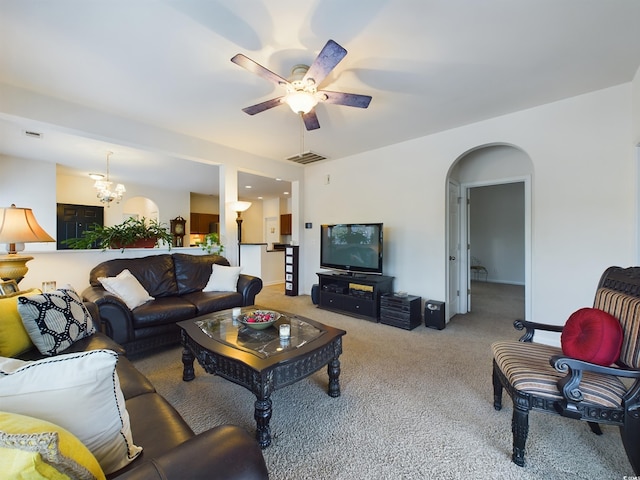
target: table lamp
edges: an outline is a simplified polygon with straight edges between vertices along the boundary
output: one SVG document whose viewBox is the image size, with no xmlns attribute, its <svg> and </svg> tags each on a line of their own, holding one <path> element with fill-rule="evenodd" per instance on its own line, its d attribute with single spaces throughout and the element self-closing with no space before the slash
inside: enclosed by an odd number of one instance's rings
<svg viewBox="0 0 640 480">
<path fill-rule="evenodd" d="M 7 243 L 7 255 L 0 255 L 0 277 L 3 280 L 15 280 L 18 284 L 26 274 L 28 270 L 26 263 L 34 257 L 17 254 L 16 244 L 21 243 L 50 242 L 56 242 L 53 238 L 42 229 L 35 218 L 31 209 L 27 208 L 20 208 L 12 204 L 11 207 L 0 208 L 0 243 Z"/>
</svg>

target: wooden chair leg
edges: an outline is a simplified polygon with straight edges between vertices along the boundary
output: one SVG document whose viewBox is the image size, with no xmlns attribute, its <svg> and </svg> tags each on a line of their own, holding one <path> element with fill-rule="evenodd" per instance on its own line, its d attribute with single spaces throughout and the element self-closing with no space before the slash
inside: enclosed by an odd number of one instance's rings
<svg viewBox="0 0 640 480">
<path fill-rule="evenodd" d="M 603 433 L 599 424 L 594 422 L 587 422 L 592 432 L 597 435 L 602 435 Z"/>
<path fill-rule="evenodd" d="M 494 362 L 492 379 L 493 383 L 494 399 L 494 410 L 500 411 L 502 407 L 502 395 L 503 387 L 501 382 L 496 372 L 496 366 Z"/>
<path fill-rule="evenodd" d="M 524 457 L 525 455 L 525 446 L 528 434 L 528 409 L 520 407 L 516 403 L 517 400 L 514 398 L 513 414 L 512 418 L 513 448 L 512 461 L 519 466 L 524 467 L 525 463 Z"/>
<path fill-rule="evenodd" d="M 620 427 L 620 431 L 621 437 L 626 453 L 635 475 L 640 475 L 640 418 L 636 417 L 634 412 L 627 412 L 625 415 L 625 424 Z"/>
</svg>

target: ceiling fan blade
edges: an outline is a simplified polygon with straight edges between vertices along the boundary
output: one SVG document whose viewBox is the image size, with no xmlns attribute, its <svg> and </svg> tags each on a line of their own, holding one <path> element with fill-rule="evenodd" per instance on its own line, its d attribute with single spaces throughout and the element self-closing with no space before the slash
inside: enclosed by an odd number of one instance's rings
<svg viewBox="0 0 640 480">
<path fill-rule="evenodd" d="M 332 40 L 329 40 L 308 70 L 303 79 L 303 83 L 312 78 L 316 85 L 319 85 L 335 67 L 347 54 L 347 50 Z"/>
<path fill-rule="evenodd" d="M 278 97 L 242 109 L 246 114 L 253 115 L 278 106 L 283 103 L 283 97 Z"/>
<path fill-rule="evenodd" d="M 361 108 L 367 108 L 372 98 L 371 96 L 347 93 L 322 90 L 318 92 L 325 96 L 324 103 L 329 103 Z"/>
<path fill-rule="evenodd" d="M 259 64 L 242 54 L 237 54 L 230 59 L 234 63 L 263 78 L 264 78 L 278 85 L 284 86 L 290 84 L 287 80 L 283 78 Z"/>
<path fill-rule="evenodd" d="M 306 114 L 302 114 L 302 118 L 307 131 L 318 129 L 320 128 L 319 122 L 316 114 L 314 109 Z"/>
</svg>

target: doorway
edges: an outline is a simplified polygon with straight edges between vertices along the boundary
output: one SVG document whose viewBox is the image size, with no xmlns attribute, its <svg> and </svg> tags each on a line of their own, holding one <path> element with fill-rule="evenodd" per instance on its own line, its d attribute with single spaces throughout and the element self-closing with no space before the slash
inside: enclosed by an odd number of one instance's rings
<svg viewBox="0 0 640 480">
<path fill-rule="evenodd" d="M 531 178 L 533 171 L 532 163 L 528 155 L 517 147 L 502 144 L 479 147 L 461 155 L 449 171 L 448 184 L 457 181 L 460 185 L 459 205 L 454 205 L 449 198 L 448 224 L 448 234 L 458 238 L 458 244 L 462 246 L 458 262 L 447 261 L 448 271 L 448 317 L 469 312 L 472 308 L 471 287 L 472 276 L 471 272 L 472 256 L 476 257 L 471 235 L 471 225 L 477 221 L 488 221 L 487 218 L 472 218 L 474 212 L 472 206 L 474 188 L 497 187 L 489 196 L 492 202 L 499 202 L 492 207 L 499 207 L 501 202 L 512 202 L 506 197 L 500 198 L 501 188 L 505 191 L 512 190 L 520 191 L 521 199 L 518 213 L 508 213 L 522 221 L 520 234 L 515 234 L 502 225 L 499 232 L 495 229 L 493 237 L 489 230 L 481 240 L 484 244 L 480 250 L 487 259 L 478 259 L 494 265 L 483 265 L 488 270 L 487 281 L 509 283 L 515 280 L 515 284 L 524 285 L 525 299 L 525 318 L 531 318 Z M 509 254 L 513 260 L 513 244 L 508 252 L 504 246 L 517 241 L 515 249 L 520 255 L 517 260 L 521 269 L 518 277 L 506 265 L 504 255 Z M 456 207 L 459 213 L 458 234 L 451 228 L 452 211 Z M 456 242 L 449 238 L 447 257 L 456 256 L 450 251 Z M 460 291 L 458 299 L 451 297 L 453 291 Z"/>
</svg>

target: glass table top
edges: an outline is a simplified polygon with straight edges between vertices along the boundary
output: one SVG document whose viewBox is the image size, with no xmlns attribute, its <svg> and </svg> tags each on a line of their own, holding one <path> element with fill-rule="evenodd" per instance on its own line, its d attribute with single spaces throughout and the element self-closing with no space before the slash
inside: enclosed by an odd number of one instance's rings
<svg viewBox="0 0 640 480">
<path fill-rule="evenodd" d="M 326 332 L 293 315 L 283 314 L 274 325 L 263 330 L 255 330 L 244 325 L 232 317 L 232 311 L 214 312 L 194 322 L 207 335 L 214 340 L 230 346 L 253 354 L 261 358 L 267 358 L 287 351 L 296 349 L 318 338 Z M 290 324 L 290 338 L 279 338 L 279 328 L 280 324 Z"/>
</svg>

